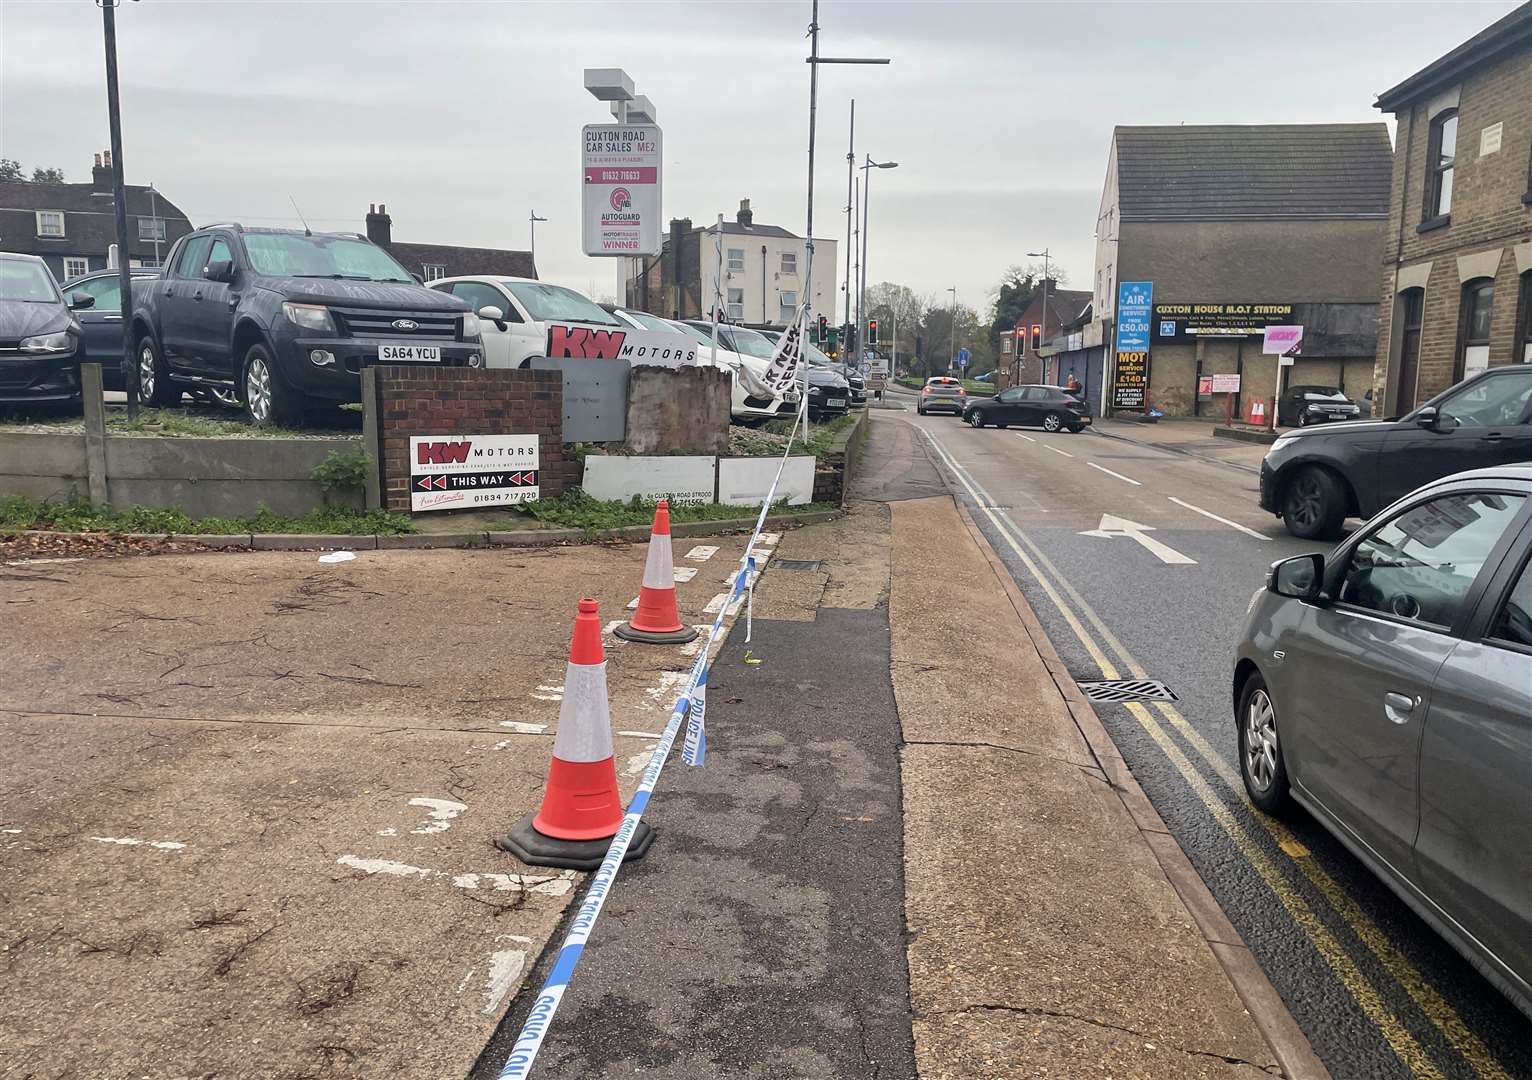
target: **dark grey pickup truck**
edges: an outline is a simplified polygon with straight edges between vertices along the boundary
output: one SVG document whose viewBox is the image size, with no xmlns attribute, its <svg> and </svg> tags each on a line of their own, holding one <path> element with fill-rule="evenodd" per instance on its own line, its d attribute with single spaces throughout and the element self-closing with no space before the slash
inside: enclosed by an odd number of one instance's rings
<svg viewBox="0 0 1532 1080">
<path fill-rule="evenodd" d="M 246 229 L 234 223 L 202 228 L 181 238 L 169 254 L 162 276 L 133 281 L 132 315 L 136 355 L 134 367 L 142 400 L 157 406 L 176 405 L 186 391 L 199 391 L 229 402 L 238 400 L 254 423 L 297 424 L 306 407 L 359 401 L 360 371 L 367 365 L 481 366 L 483 357 L 478 318 L 461 299 L 423 287 L 388 252 L 357 235 L 269 229 Z"/>
</svg>

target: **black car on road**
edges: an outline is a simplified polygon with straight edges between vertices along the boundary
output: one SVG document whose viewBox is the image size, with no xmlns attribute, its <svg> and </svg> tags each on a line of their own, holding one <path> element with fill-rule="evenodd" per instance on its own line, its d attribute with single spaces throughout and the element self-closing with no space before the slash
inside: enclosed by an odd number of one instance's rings
<svg viewBox="0 0 1532 1080">
<path fill-rule="evenodd" d="M 73 311 L 88 308 L 93 301 L 85 294 L 72 295 L 67 301 L 44 261 L 36 256 L 0 252 L 0 402 L 71 402 L 79 399 L 80 387 L 77 354 L 81 328 Z"/>
<path fill-rule="evenodd" d="M 1330 540 L 1339 536 L 1346 517 L 1368 517 L 1426 482 L 1466 470 L 1532 461 L 1532 365 L 1507 365 L 1483 371 L 1445 391 L 1401 418 L 1383 421 L 1330 424 L 1284 433 L 1271 447 L 1261 464 L 1260 507 L 1282 518 L 1289 532 L 1304 539 Z"/>
<path fill-rule="evenodd" d="M 119 269 L 109 269 L 89 273 L 66 282 L 62 289 L 67 296 L 83 293 L 93 298 L 93 304 L 76 312 L 81 328 L 79 363 L 97 363 L 102 365 L 103 389 L 121 391 L 125 389 L 122 371 L 123 343 L 123 318 Z M 153 268 L 131 268 L 130 273 L 132 280 L 157 277 L 161 271 Z"/>
<path fill-rule="evenodd" d="M 255 228 L 223 223 L 182 236 L 170 253 L 162 276 L 133 283 L 132 314 L 137 351 L 134 367 L 142 399 L 155 406 L 176 405 L 187 390 L 237 394 L 252 422 L 294 424 L 309 405 L 358 401 L 361 369 L 370 365 L 481 366 L 483 356 L 478 318 L 461 298 L 423 287 L 388 253 L 360 235 Z"/>
<path fill-rule="evenodd" d="M 989 424 L 1003 428 L 1011 425 L 1040 427 L 1051 432 L 1066 430 L 1078 433 L 1092 422 L 1085 404 L 1061 387 L 1046 385 L 1019 385 L 1006 388 L 991 398 L 970 399 L 963 412 L 963 419 L 972 427 L 981 428 Z"/>
<path fill-rule="evenodd" d="M 1295 385 L 1287 388 L 1279 402 L 1278 423 L 1284 426 L 1306 426 L 1316 423 L 1355 420 L 1361 417 L 1361 407 L 1337 387 L 1320 385 Z"/>
</svg>

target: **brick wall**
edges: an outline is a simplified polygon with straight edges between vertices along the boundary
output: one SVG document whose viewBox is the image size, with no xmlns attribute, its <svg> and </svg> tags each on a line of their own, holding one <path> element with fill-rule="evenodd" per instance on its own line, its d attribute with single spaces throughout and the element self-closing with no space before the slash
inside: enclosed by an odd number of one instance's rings
<svg viewBox="0 0 1532 1080">
<path fill-rule="evenodd" d="M 562 443 L 562 374 L 557 371 L 386 366 L 376 369 L 383 502 L 386 509 L 409 512 L 409 440 L 411 436 L 480 434 L 539 434 L 540 492 L 543 498 L 555 498 L 580 481 L 579 462 L 564 458 Z"/>
<path fill-rule="evenodd" d="M 1382 299 L 1374 388 L 1377 413 L 1396 412 L 1400 401 L 1397 299 L 1403 288 L 1424 285 L 1424 309 L 1415 403 L 1423 402 L 1453 384 L 1457 369 L 1464 279 L 1457 261 L 1462 256 L 1484 255 L 1496 265 L 1490 348 L 1491 366 L 1513 362 L 1520 274 L 1532 268 L 1518 265 L 1515 247 L 1532 241 L 1532 206 L 1525 200 L 1532 188 L 1532 92 L 1532 46 L 1523 46 L 1466 75 L 1458 85 L 1416 101 L 1396 113 L 1397 130 L 1390 219 L 1383 254 Z M 1453 89 L 1457 95 L 1458 125 L 1452 205 L 1447 225 L 1420 232 L 1427 192 L 1430 121 L 1450 101 Z M 1482 130 L 1498 123 L 1503 126 L 1500 151 L 1480 157 Z"/>
</svg>

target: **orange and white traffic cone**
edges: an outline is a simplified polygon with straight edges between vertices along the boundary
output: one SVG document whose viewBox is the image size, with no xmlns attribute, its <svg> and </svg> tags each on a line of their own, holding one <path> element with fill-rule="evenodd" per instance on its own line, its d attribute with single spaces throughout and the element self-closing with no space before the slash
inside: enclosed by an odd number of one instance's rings
<svg viewBox="0 0 1532 1080">
<path fill-rule="evenodd" d="M 699 636 L 696 628 L 684 625 L 680 618 L 676 594 L 668 508 L 668 501 L 662 499 L 657 503 L 650 538 L 645 571 L 636 610 L 628 623 L 616 627 L 613 632 L 616 636 L 629 641 L 669 644 L 689 642 Z"/>
<path fill-rule="evenodd" d="M 590 871 L 599 866 L 625 816 L 616 776 L 606 680 L 606 670 L 597 601 L 580 599 L 571 642 L 553 755 L 540 811 L 528 815 L 495 843 L 530 864 Z M 641 822 L 628 849 L 627 860 L 642 857 L 653 839 L 653 829 Z"/>
</svg>

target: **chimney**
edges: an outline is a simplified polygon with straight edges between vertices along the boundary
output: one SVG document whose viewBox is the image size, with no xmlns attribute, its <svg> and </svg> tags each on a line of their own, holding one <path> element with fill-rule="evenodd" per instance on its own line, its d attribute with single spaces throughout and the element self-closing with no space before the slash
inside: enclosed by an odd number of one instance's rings
<svg viewBox="0 0 1532 1080">
<path fill-rule="evenodd" d="M 111 195 L 113 191 L 113 177 L 111 163 L 111 154 L 109 150 L 94 155 L 94 162 L 92 172 L 92 193 L 100 195 Z"/>
<path fill-rule="evenodd" d="M 749 199 L 747 198 L 741 200 L 739 209 L 736 216 L 737 223 L 746 228 L 752 227 L 753 223 L 753 214 L 751 208 Z"/>
<path fill-rule="evenodd" d="M 369 240 L 378 245 L 387 248 L 391 243 L 391 218 L 386 211 L 386 205 L 380 203 L 375 206 L 370 204 L 368 213 L 366 217 L 366 234 Z"/>
</svg>

